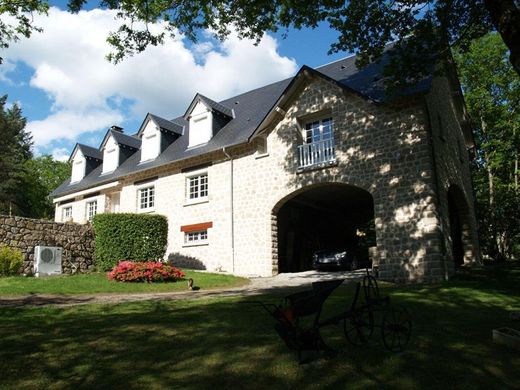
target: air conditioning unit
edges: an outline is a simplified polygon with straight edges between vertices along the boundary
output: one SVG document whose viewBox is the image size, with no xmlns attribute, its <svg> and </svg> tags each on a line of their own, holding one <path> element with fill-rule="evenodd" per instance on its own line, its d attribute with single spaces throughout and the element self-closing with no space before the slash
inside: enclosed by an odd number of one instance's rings
<svg viewBox="0 0 520 390">
<path fill-rule="evenodd" d="M 36 246 L 34 256 L 34 272 L 37 277 L 41 276 L 54 275 L 58 275 L 62 273 L 62 247 Z"/>
</svg>

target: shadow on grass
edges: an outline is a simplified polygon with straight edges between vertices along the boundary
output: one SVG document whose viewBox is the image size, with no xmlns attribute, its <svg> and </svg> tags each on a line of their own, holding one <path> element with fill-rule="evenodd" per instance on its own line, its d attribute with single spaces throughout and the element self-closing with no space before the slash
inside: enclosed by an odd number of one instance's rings
<svg viewBox="0 0 520 390">
<path fill-rule="evenodd" d="M 229 298 L 182 302 L 163 301 L 110 305 L 90 305 L 61 309 L 56 308 L 0 309 L 0 327 L 2 335 L 0 342 L 0 388 L 129 388 L 285 388 L 306 387 L 366 388 L 514 388 L 520 381 L 520 358 L 518 352 L 494 345 L 491 340 L 491 329 L 511 325 L 507 312 L 520 297 L 507 286 L 520 283 L 518 273 L 499 274 L 503 282 L 482 278 L 478 271 L 459 280 L 436 286 L 387 287 L 384 292 L 391 293 L 393 301 L 406 305 L 414 314 L 414 332 L 410 348 L 399 355 L 385 351 L 377 336 L 365 347 L 351 347 L 344 339 L 341 326 L 326 328 L 323 333 L 326 341 L 340 352 L 335 359 L 319 359 L 308 365 L 299 366 L 294 356 L 275 334 L 272 319 L 262 310 L 240 303 L 251 298 Z M 350 305 L 352 285 L 337 289 L 326 304 L 324 318 Z M 278 303 L 282 295 L 263 295 L 256 299 Z"/>
</svg>

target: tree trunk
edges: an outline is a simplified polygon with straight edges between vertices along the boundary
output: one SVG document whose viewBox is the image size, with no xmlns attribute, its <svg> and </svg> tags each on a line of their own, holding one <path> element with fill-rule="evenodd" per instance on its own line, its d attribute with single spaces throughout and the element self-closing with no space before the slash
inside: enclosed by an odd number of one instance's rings
<svg viewBox="0 0 520 390">
<path fill-rule="evenodd" d="M 492 170 L 490 166 L 490 159 L 488 153 L 484 150 L 484 159 L 486 160 L 486 164 L 485 164 L 488 177 L 489 200 L 490 212 L 493 218 L 494 215 L 494 176 Z M 481 118 L 481 127 L 483 135 L 487 138 L 487 124 L 483 118 Z"/>
<path fill-rule="evenodd" d="M 495 27 L 500 34 L 504 42 L 510 51 L 510 61 L 517 74 L 520 75 L 520 10 L 517 6 L 515 0 L 484 0 L 484 4 L 490 15 L 492 21 Z"/>
</svg>

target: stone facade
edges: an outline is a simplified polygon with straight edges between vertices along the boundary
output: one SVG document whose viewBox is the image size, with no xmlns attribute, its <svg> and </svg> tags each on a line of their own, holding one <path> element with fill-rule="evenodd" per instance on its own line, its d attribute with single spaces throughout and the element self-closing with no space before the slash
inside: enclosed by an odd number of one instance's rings
<svg viewBox="0 0 520 390">
<path fill-rule="evenodd" d="M 93 269 L 94 236 L 90 225 L 83 225 L 72 223 L 62 223 L 18 217 L 0 216 L 0 245 L 6 245 L 20 250 L 23 254 L 25 259 L 20 273 L 33 274 L 34 258 L 34 246 L 58 246 L 63 248 L 62 261 L 62 272 L 68 274 L 78 272 L 85 272 Z"/>
<path fill-rule="evenodd" d="M 106 189 L 91 189 L 96 195 L 87 199 L 74 195 L 57 199 L 56 219 L 61 220 L 64 207 L 73 207 L 73 221 L 85 221 L 85 202 L 98 198 L 98 212 L 116 211 L 110 199 L 118 199 L 118 211 L 137 212 L 138 189 L 153 185 L 155 190 L 155 205 L 152 212 L 167 215 L 169 222 L 168 252 L 178 252 L 192 259 L 197 259 L 209 270 L 221 270 L 240 275 L 268 276 L 278 272 L 278 212 L 286 202 L 310 189 L 335 184 L 361 189 L 372 196 L 377 245 L 374 256 L 380 265 L 380 276 L 385 279 L 401 281 L 436 281 L 447 277 L 454 269 L 450 250 L 449 223 L 446 197 L 450 185 L 459 186 L 466 204 L 464 228 L 465 264 L 479 262 L 475 218 L 472 200 L 468 158 L 460 125 L 460 107 L 456 107 L 448 79 L 435 80 L 428 95 L 386 104 L 377 104 L 318 76 L 310 76 L 279 107 L 281 115 L 251 142 L 128 176 Z M 333 118 L 336 159 L 334 163 L 317 169 L 303 170 L 298 167 L 298 146 L 303 143 L 303 127 L 306 121 L 327 117 Z M 207 172 L 209 184 L 209 196 L 201 202 L 187 202 L 187 177 Z M 208 240 L 200 245 L 186 245 L 183 226 L 209 222 L 213 225 L 208 230 Z M 432 118 L 442 118 L 445 134 L 442 140 Z M 263 140 L 267 143 L 260 153 L 257 144 Z"/>
</svg>

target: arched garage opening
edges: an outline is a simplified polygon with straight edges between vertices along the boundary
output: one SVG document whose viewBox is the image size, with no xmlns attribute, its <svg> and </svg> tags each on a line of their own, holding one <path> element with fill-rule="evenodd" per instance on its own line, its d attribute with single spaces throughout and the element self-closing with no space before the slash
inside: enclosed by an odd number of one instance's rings
<svg viewBox="0 0 520 390">
<path fill-rule="evenodd" d="M 315 251 L 333 249 L 354 251 L 361 264 L 368 262 L 368 248 L 376 245 L 374 221 L 374 202 L 370 193 L 358 187 L 335 183 L 312 186 L 299 190 L 283 199 L 274 207 L 273 212 L 277 228 L 276 241 L 278 261 L 278 272 L 299 272 L 312 269 L 312 258 Z"/>
<path fill-rule="evenodd" d="M 471 256 L 471 233 L 469 221 L 469 208 L 463 192 L 457 185 L 451 185 L 448 190 L 448 205 L 452 258 L 456 267 L 464 265 L 466 252 Z"/>
</svg>

